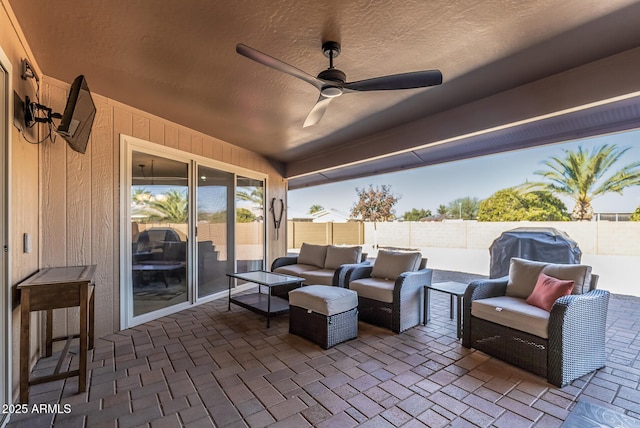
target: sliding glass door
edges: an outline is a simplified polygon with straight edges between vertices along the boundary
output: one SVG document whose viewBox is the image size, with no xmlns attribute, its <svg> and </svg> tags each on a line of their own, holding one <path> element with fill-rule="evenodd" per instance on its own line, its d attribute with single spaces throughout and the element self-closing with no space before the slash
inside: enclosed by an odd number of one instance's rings
<svg viewBox="0 0 640 428">
<path fill-rule="evenodd" d="M 264 269 L 265 249 L 265 231 L 264 220 L 265 216 L 264 207 L 264 181 L 241 176 L 237 176 L 237 180 L 236 201 L 237 199 L 236 220 L 236 240 L 237 262 L 237 272 L 245 272 Z"/>
<path fill-rule="evenodd" d="M 173 149 L 162 147 L 130 137 L 122 136 L 123 163 L 126 167 L 121 198 L 125 220 L 122 225 L 122 325 L 128 327 L 160 317 L 204 301 L 226 296 L 228 288 L 228 273 L 265 269 L 265 210 L 264 203 L 265 179 L 234 167 Z"/>
<path fill-rule="evenodd" d="M 197 178 L 197 227 L 196 231 L 197 245 L 197 272 L 196 281 L 199 299 L 227 289 L 228 285 L 226 274 L 234 271 L 233 260 L 233 233 L 233 198 L 233 174 L 204 166 L 199 166 Z"/>
<path fill-rule="evenodd" d="M 132 155 L 131 172 L 132 179 L 131 192 L 131 269 L 132 287 L 130 296 L 133 308 L 133 316 L 138 316 L 170 307 L 189 301 L 189 294 L 187 276 L 188 269 L 189 197 L 189 164 L 155 155 L 134 151 Z"/>
</svg>

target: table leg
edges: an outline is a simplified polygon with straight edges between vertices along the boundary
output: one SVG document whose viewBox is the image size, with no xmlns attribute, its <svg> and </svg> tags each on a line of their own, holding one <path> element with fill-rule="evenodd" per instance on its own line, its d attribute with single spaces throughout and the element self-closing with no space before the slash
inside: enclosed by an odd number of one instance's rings
<svg viewBox="0 0 640 428">
<path fill-rule="evenodd" d="M 270 288 L 269 291 L 267 294 L 268 305 L 267 310 L 267 328 L 271 327 L 270 326 L 270 318 L 271 310 L 270 312 L 271 300 L 271 292 Z"/>
<path fill-rule="evenodd" d="M 95 327 L 95 286 L 92 286 L 92 290 L 90 299 L 89 304 L 89 349 L 94 349 Z"/>
<path fill-rule="evenodd" d="M 88 311 L 89 307 L 88 284 L 86 283 L 80 287 L 80 332 L 79 379 L 78 392 L 85 392 L 87 387 L 87 375 L 88 333 Z"/>
<path fill-rule="evenodd" d="M 453 311 L 454 303 L 454 295 L 452 294 L 450 294 L 450 319 L 453 320 L 453 315 L 454 309 Z"/>
<path fill-rule="evenodd" d="M 423 287 L 424 298 L 423 321 L 423 325 L 427 325 L 427 324 L 430 319 L 430 288 L 426 286 Z"/>
<path fill-rule="evenodd" d="M 229 277 L 228 288 L 228 298 L 229 296 L 228 303 L 228 309 L 230 312 L 231 308 L 231 294 L 232 282 L 233 278 L 231 277 Z"/>
<path fill-rule="evenodd" d="M 29 369 L 30 353 L 29 349 L 30 337 L 30 297 L 29 288 L 21 289 L 21 316 L 20 339 L 20 403 L 24 404 L 28 404 L 29 400 Z"/>
<path fill-rule="evenodd" d="M 167 288 L 169 287 L 167 274 L 169 273 L 167 271 L 163 271 L 163 281 L 165 285 L 165 288 Z"/>
<path fill-rule="evenodd" d="M 458 339 L 462 337 L 462 302 L 463 296 L 458 294 L 457 299 L 457 337 Z"/>
<path fill-rule="evenodd" d="M 45 356 L 48 357 L 52 356 L 53 321 L 53 310 L 49 308 L 46 312 L 46 328 L 45 351 Z"/>
</svg>

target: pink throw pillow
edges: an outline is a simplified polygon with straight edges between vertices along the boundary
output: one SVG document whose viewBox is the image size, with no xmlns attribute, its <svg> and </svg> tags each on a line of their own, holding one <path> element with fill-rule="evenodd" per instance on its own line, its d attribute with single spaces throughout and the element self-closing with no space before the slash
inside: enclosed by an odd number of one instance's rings
<svg viewBox="0 0 640 428">
<path fill-rule="evenodd" d="M 574 280 L 561 280 L 541 273 L 539 275 L 534 289 L 530 296 L 526 299 L 526 303 L 540 308 L 550 312 L 555 301 L 560 297 L 571 294 L 574 286 Z"/>
</svg>

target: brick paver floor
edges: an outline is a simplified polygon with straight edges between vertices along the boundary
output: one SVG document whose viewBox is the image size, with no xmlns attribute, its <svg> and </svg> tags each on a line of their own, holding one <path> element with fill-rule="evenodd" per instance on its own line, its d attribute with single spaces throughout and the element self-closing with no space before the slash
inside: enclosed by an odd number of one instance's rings
<svg viewBox="0 0 640 428">
<path fill-rule="evenodd" d="M 90 360 L 90 384 L 87 393 L 77 394 L 77 378 L 31 386 L 30 404 L 59 404 L 57 412 L 14 414 L 8 427 L 217 427 L 248 426 L 305 427 L 397 426 L 414 427 L 559 427 L 578 400 L 587 400 L 640 418 L 640 339 L 640 298 L 614 295 L 610 301 L 607 336 L 607 366 L 560 389 L 535 376 L 479 352 L 463 348 L 455 333 L 455 321 L 449 319 L 449 297 L 441 293 L 432 293 L 432 318 L 428 325 L 415 327 L 400 335 L 360 322 L 358 338 L 325 350 L 288 332 L 288 315 L 273 318 L 271 328 L 266 329 L 264 318 L 238 306 L 228 312 L 225 298 L 98 339 Z M 53 370 L 55 356 L 38 362 L 33 372 Z M 460 275 L 440 272 L 440 279 L 461 280 Z"/>
</svg>

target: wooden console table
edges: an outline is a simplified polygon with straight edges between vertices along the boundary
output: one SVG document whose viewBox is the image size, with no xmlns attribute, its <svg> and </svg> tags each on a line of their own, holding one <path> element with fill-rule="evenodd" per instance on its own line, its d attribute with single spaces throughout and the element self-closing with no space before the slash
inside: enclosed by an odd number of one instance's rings
<svg viewBox="0 0 640 428">
<path fill-rule="evenodd" d="M 18 285 L 20 292 L 21 320 L 20 343 L 20 403 L 29 403 L 29 386 L 79 375 L 78 392 L 85 392 L 87 384 L 87 359 L 88 349 L 93 349 L 94 341 L 94 306 L 93 279 L 96 269 L 95 265 L 82 266 L 44 268 Z M 30 312 L 46 310 L 46 343 L 45 356 L 52 356 L 52 342 L 58 340 L 67 340 L 66 344 L 53 374 L 30 379 L 29 367 L 30 357 Z M 66 308 L 80 306 L 80 334 L 63 338 L 52 338 L 53 309 Z M 60 369 L 68 351 L 71 339 L 79 336 L 79 369 L 60 373 Z"/>
</svg>

